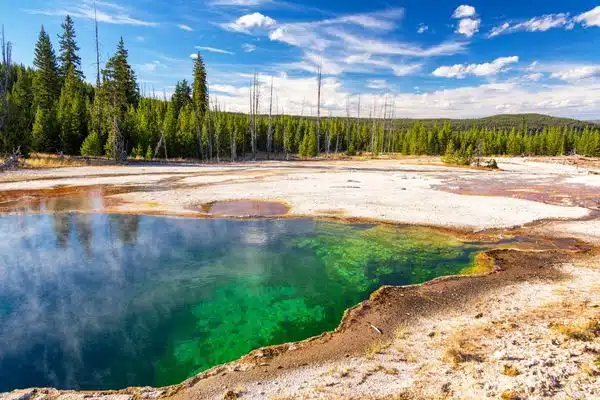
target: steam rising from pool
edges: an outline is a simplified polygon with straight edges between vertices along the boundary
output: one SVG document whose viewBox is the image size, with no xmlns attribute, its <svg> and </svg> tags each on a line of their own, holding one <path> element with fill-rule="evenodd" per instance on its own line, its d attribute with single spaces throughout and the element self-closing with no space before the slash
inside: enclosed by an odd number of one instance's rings
<svg viewBox="0 0 600 400">
<path fill-rule="evenodd" d="M 33 386 L 91 389 L 173 384 L 212 366 L 235 359 L 257 347 L 302 339 L 336 328 L 345 309 L 361 301 L 382 284 L 405 284 L 422 282 L 441 275 L 455 274 L 471 264 L 478 247 L 466 245 L 450 237 L 422 229 L 338 224 L 306 220 L 200 220 L 139 216 L 58 213 L 51 215 L 14 215 L 0 217 L 0 318 L 0 391 Z"/>
</svg>

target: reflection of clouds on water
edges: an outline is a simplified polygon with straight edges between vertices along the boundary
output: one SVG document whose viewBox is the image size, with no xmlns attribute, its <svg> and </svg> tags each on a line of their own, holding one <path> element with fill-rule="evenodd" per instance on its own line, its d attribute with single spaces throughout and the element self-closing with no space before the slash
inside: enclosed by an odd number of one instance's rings
<svg viewBox="0 0 600 400">
<path fill-rule="evenodd" d="M 217 284 L 234 276 L 249 274 L 264 275 L 267 261 L 260 247 L 296 229 L 288 225 L 263 221 L 198 220 L 96 214 L 59 214 L 48 215 L 13 215 L 0 218 L 0 278 L 0 377 L 0 391 L 17 387 L 42 386 L 105 388 L 108 381 L 122 387 L 133 384 L 150 384 L 153 370 L 151 349 L 167 337 L 157 337 L 159 330 L 179 309 L 210 295 Z M 309 221 L 297 222 L 300 231 L 310 231 L 314 223 Z"/>
</svg>

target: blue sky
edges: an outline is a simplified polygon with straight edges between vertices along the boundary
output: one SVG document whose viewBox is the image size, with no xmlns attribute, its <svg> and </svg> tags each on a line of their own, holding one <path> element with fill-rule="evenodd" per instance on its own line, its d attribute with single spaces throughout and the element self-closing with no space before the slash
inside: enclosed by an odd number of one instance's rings
<svg viewBox="0 0 600 400">
<path fill-rule="evenodd" d="M 323 104 L 325 114 L 346 115 L 347 103 L 352 115 L 356 115 L 359 103 L 361 115 L 382 114 L 386 102 L 396 117 L 477 117 L 501 113 L 532 112 L 600 120 L 600 1 L 577 0 L 452 2 L 447 0 L 390 2 L 345 0 L 296 2 L 273 0 L 159 0 L 96 0 L 100 24 L 101 58 L 107 60 L 120 36 L 124 38 L 142 90 L 146 95 L 169 96 L 178 80 L 191 77 L 192 55 L 199 51 L 207 63 L 211 92 L 222 110 L 248 111 L 248 87 L 253 72 L 258 71 L 263 87 L 262 106 L 265 111 L 269 101 L 267 86 L 273 78 L 275 109 L 281 113 L 311 114 L 316 112 L 316 69 L 320 64 L 324 75 Z M 94 80 L 94 45 L 93 0 L 2 0 L 0 4 L 0 23 L 4 24 L 7 37 L 13 44 L 13 60 L 28 65 L 32 64 L 33 48 L 42 24 L 56 41 L 62 19 L 68 13 L 74 18 L 86 78 Z"/>
</svg>

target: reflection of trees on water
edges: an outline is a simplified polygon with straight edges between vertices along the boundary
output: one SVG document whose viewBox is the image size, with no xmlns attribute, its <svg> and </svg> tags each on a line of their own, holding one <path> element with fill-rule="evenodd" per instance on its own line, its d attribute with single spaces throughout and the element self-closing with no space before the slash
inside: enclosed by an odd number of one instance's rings
<svg viewBox="0 0 600 400">
<path fill-rule="evenodd" d="M 81 214 L 77 213 L 72 215 L 72 222 L 75 227 L 77 233 L 77 237 L 88 258 L 92 257 L 93 224 L 92 215 L 88 214 Z"/>
<path fill-rule="evenodd" d="M 136 215 L 109 215 L 109 221 L 111 225 L 116 228 L 118 236 L 122 244 L 136 244 L 138 236 L 138 233 L 140 217 Z"/>
<path fill-rule="evenodd" d="M 65 249 L 67 248 L 70 235 L 72 229 L 72 225 L 70 219 L 70 214 L 60 213 L 54 213 L 53 216 L 53 228 L 56 235 L 56 240 L 59 247 Z"/>
</svg>

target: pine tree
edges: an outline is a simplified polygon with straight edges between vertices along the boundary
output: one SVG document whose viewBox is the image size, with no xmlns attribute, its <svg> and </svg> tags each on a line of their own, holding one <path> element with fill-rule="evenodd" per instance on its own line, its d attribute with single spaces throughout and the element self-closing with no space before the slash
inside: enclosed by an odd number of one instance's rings
<svg viewBox="0 0 600 400">
<path fill-rule="evenodd" d="M 81 83 L 73 67 L 71 66 L 66 76 L 58 104 L 57 114 L 59 126 L 60 150 L 68 154 L 76 154 L 80 148 L 81 144 L 81 140 L 86 134 L 85 130 L 87 127 L 85 109 L 85 98 L 83 97 Z"/>
<path fill-rule="evenodd" d="M 174 104 L 175 108 L 175 115 L 178 116 L 181 109 L 183 107 L 192 101 L 192 91 L 186 79 L 182 81 L 177 82 L 174 93 L 171 100 Z"/>
<path fill-rule="evenodd" d="M 193 74 L 194 78 L 193 85 L 193 101 L 195 109 L 199 117 L 203 117 L 209 108 L 209 99 L 207 81 L 207 76 L 204 62 L 202 56 L 198 53 L 194 63 L 194 69 Z"/>
<path fill-rule="evenodd" d="M 83 80 L 84 76 L 81 70 L 81 60 L 78 54 L 79 48 L 76 42 L 76 37 L 72 18 L 68 15 L 67 15 L 62 25 L 63 33 L 59 35 L 60 53 L 59 59 L 60 63 L 60 68 L 59 73 L 63 83 L 66 79 L 69 69 L 73 69 L 77 78 Z"/>
<path fill-rule="evenodd" d="M 56 138 L 52 133 L 56 132 L 55 117 L 55 109 L 53 108 L 48 109 L 38 106 L 36 110 L 35 118 L 32 130 L 32 144 L 34 149 L 38 151 L 53 151 L 57 148 Z"/>
<path fill-rule="evenodd" d="M 60 89 L 57 62 L 54 50 L 48 34 L 46 32 L 42 26 L 37 43 L 36 44 L 33 63 L 36 70 L 33 86 L 34 101 L 36 106 L 42 107 L 46 111 L 50 110 L 58 98 L 60 93 Z"/>
<path fill-rule="evenodd" d="M 128 105 L 132 105 L 137 106 L 139 99 L 139 90 L 137 85 L 135 73 L 128 61 L 128 52 L 125 47 L 122 37 L 117 46 L 117 51 L 108 61 L 103 72 L 103 88 L 106 94 L 108 103 L 115 107 L 119 107 L 123 113 L 127 110 Z"/>
<path fill-rule="evenodd" d="M 32 82 L 34 73 L 31 69 L 20 66 L 17 68 L 17 77 L 11 91 L 8 96 L 8 109 L 9 107 L 8 119 L 4 128 L 3 133 L 0 137 L 0 151 L 6 152 L 10 152 L 16 149 L 20 146 L 22 154 L 26 154 L 29 150 L 30 140 L 30 136 L 34 114 L 33 103 Z"/>
<path fill-rule="evenodd" d="M 81 155 L 86 156 L 98 156 L 102 155 L 102 145 L 99 137 L 96 132 L 93 132 L 85 138 L 81 147 L 80 151 Z"/>
<path fill-rule="evenodd" d="M 108 127 L 109 134 L 105 145 L 106 153 L 116 159 L 120 159 L 122 154 L 126 154 L 125 143 L 133 145 L 125 140 L 135 136 L 135 109 L 138 105 L 140 98 L 139 91 L 134 71 L 128 61 L 128 54 L 122 37 L 118 43 L 116 53 L 109 59 L 103 71 L 102 95 L 103 99 L 102 106 L 107 120 L 102 125 Z"/>
</svg>

